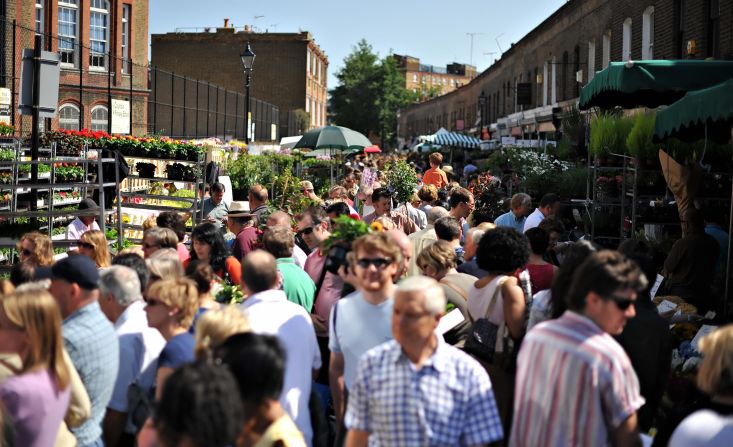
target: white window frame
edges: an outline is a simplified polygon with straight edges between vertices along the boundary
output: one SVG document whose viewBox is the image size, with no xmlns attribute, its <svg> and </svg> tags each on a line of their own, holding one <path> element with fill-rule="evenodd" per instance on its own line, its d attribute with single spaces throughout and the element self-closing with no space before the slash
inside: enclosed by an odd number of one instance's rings
<svg viewBox="0 0 733 447">
<path fill-rule="evenodd" d="M 59 110 L 59 129 L 75 130 L 79 130 L 79 119 L 81 112 L 78 106 L 70 103 L 62 104 Z M 72 110 L 76 113 L 75 117 L 64 116 L 66 110 Z"/>
<path fill-rule="evenodd" d="M 44 34 L 45 30 L 44 9 L 44 0 L 35 0 L 35 28 L 36 34 Z"/>
<path fill-rule="evenodd" d="M 553 56 L 552 59 L 551 71 L 552 75 L 551 94 L 551 104 L 554 105 L 557 103 L 557 72 L 556 68 L 557 66 L 556 60 L 556 56 Z"/>
<path fill-rule="evenodd" d="M 62 67 L 76 67 L 79 62 L 79 24 L 80 18 L 78 0 L 58 0 L 58 22 L 59 54 Z M 62 23 L 68 24 L 73 27 L 73 34 L 62 34 Z M 62 22 L 62 17 L 67 13 L 73 16 L 73 21 L 67 20 Z M 61 46 L 68 42 L 71 48 Z"/>
<path fill-rule="evenodd" d="M 543 106 L 547 106 L 548 104 L 548 86 L 549 82 L 548 71 L 548 63 L 546 60 L 543 67 L 543 81 L 542 85 L 543 91 L 542 89 L 543 97 Z"/>
<path fill-rule="evenodd" d="M 595 37 L 594 39 L 589 40 L 588 45 L 588 63 L 587 65 L 588 69 L 588 73 L 587 78 L 589 83 L 592 80 L 595 74 L 596 45 Z"/>
<path fill-rule="evenodd" d="M 418 81 L 418 75 L 415 73 L 413 73 L 412 76 L 412 81 L 413 83 L 417 83 Z"/>
<path fill-rule="evenodd" d="M 611 30 L 607 30 L 603 35 L 602 44 L 602 70 L 608 67 L 610 63 L 611 45 Z"/>
<path fill-rule="evenodd" d="M 108 107 L 104 105 L 97 105 L 92 109 L 90 117 L 91 117 L 91 127 L 90 125 L 92 131 L 107 131 L 109 123 L 110 116 Z M 95 114 L 100 111 L 104 111 L 106 114 L 106 119 L 95 118 Z"/>
<path fill-rule="evenodd" d="M 121 37 L 122 63 L 122 73 L 129 74 L 131 70 L 130 41 L 130 34 L 131 28 L 130 26 L 131 4 L 123 4 L 122 8 L 121 29 L 122 33 Z"/>
<path fill-rule="evenodd" d="M 89 58 L 89 67 L 90 71 L 106 71 L 108 67 L 108 55 L 110 47 L 110 2 L 107 0 L 91 0 L 89 23 L 89 37 L 90 41 Z M 102 40 L 94 37 L 95 29 L 101 29 L 104 35 Z M 102 25 L 94 25 L 95 18 L 101 19 Z M 95 44 L 103 50 L 101 51 L 94 51 Z"/>
<path fill-rule="evenodd" d="M 625 62 L 631 59 L 631 52 L 632 30 L 632 25 L 633 23 L 631 18 L 626 18 L 623 23 L 622 46 L 622 50 L 621 61 Z"/>
<path fill-rule="evenodd" d="M 654 58 L 654 53 L 653 49 L 654 45 L 654 23 L 655 11 L 654 6 L 650 6 L 643 12 L 642 19 L 642 60 L 650 60 Z"/>
</svg>

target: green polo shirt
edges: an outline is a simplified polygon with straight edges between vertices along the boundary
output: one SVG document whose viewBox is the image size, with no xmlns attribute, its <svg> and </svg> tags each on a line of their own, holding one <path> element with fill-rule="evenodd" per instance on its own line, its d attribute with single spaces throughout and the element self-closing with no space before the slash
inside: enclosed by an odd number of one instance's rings
<svg viewBox="0 0 733 447">
<path fill-rule="evenodd" d="M 300 267 L 295 264 L 294 258 L 280 258 L 276 260 L 278 269 L 282 277 L 283 284 L 283 288 L 288 300 L 304 307 L 306 311 L 311 312 L 313 306 L 316 287 L 313 281 L 307 273 Z"/>
</svg>

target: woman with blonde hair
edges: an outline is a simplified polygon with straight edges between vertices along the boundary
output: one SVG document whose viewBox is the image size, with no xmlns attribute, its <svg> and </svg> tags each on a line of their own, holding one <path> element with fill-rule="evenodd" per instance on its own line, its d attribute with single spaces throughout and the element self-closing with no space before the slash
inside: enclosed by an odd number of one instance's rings
<svg viewBox="0 0 733 447">
<path fill-rule="evenodd" d="M 70 402 L 70 368 L 64 360 L 61 326 L 62 317 L 57 304 L 53 297 L 47 292 L 37 291 L 30 293 L 13 294 L 0 300 L 0 351 L 18 354 L 22 360 L 22 366 L 18 374 L 7 379 L 0 386 L 0 399 L 13 423 L 15 432 L 15 445 L 31 447 L 44 447 L 53 445 Z"/>
<path fill-rule="evenodd" d="M 175 369 L 184 364 L 194 361 L 194 352 L 195 340 L 193 335 L 188 332 L 198 308 L 198 291 L 194 282 L 187 278 L 161 279 L 148 287 L 145 296 L 146 305 L 145 309 L 149 326 L 158 330 L 167 342 L 159 356 L 156 377 L 156 399 L 159 399 L 166 379 Z"/>
<path fill-rule="evenodd" d="M 31 265 L 35 267 L 42 266 L 51 266 L 54 262 L 54 255 L 52 241 L 48 236 L 36 231 L 32 231 L 23 235 L 17 245 L 20 261 Z"/>
<path fill-rule="evenodd" d="M 669 447 L 688 446 L 695 446 L 712 447 L 733 445 L 733 325 L 730 324 L 716 330 L 701 339 L 698 345 L 702 358 L 697 375 L 697 385 L 699 389 L 709 396 L 709 401 L 684 419 L 674 432 L 669 443 Z"/>
<path fill-rule="evenodd" d="M 200 317 L 196 326 L 195 337 L 196 341 L 195 352 L 197 359 L 203 359 L 210 355 L 213 351 L 231 336 L 235 334 L 247 332 L 251 329 L 247 316 L 235 305 L 230 305 L 215 310 L 211 310 L 207 312 Z"/>
<path fill-rule="evenodd" d="M 471 326 L 467 306 L 468 291 L 477 280 L 477 277 L 464 273 L 460 273 L 456 270 L 457 264 L 457 256 L 453 247 L 447 241 L 439 240 L 424 248 L 417 258 L 417 265 L 423 274 L 438 281 L 443 289 L 448 303 L 459 309 L 465 320 L 454 328 L 444 334 L 444 339 L 449 343 L 455 345 L 463 342 L 470 332 Z"/>
<path fill-rule="evenodd" d="M 167 257 L 154 257 L 146 260 L 146 264 L 150 273 L 148 287 L 154 283 L 163 279 L 170 279 L 182 277 L 184 273 L 182 264 L 176 256 L 175 258 Z"/>
<path fill-rule="evenodd" d="M 106 268 L 111 266 L 111 259 L 106 238 L 104 233 L 98 230 L 90 230 L 81 235 L 77 244 L 79 254 L 84 255 L 93 260 L 98 268 Z"/>
</svg>

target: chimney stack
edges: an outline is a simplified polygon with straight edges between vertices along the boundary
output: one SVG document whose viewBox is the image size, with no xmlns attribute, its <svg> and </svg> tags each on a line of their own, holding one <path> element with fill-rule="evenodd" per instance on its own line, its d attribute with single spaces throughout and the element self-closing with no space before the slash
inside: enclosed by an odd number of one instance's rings
<svg viewBox="0 0 733 447">
<path fill-rule="evenodd" d="M 227 28 L 229 27 L 229 18 L 224 18 L 224 26 L 222 27 Z"/>
</svg>

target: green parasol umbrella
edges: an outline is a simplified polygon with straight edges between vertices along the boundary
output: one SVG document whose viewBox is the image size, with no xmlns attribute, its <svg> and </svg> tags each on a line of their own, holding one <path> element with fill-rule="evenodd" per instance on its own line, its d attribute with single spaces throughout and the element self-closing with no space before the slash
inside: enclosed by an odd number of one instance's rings
<svg viewBox="0 0 733 447">
<path fill-rule="evenodd" d="M 363 134 L 345 127 L 335 126 L 326 126 L 310 130 L 304 133 L 302 137 L 293 148 L 326 149 L 342 150 L 351 149 L 361 149 L 373 145 Z"/>
<path fill-rule="evenodd" d="M 324 126 L 305 132 L 302 137 L 293 148 L 307 148 L 315 150 L 328 150 L 327 154 L 332 156 L 334 151 L 361 150 L 373 144 L 364 135 L 351 129 L 339 126 Z M 331 162 L 331 184 L 334 184 L 333 164 Z"/>
<path fill-rule="evenodd" d="M 654 140 L 660 141 L 670 136 L 687 141 L 693 141 L 706 138 L 724 144 L 730 141 L 733 122 L 733 78 L 711 87 L 687 93 L 683 98 L 656 114 L 656 118 Z"/>
<path fill-rule="evenodd" d="M 579 109 L 586 109 L 596 106 L 603 108 L 619 107 L 632 108 L 642 106 L 653 108 L 663 105 L 668 105 L 678 100 L 689 91 L 710 87 L 733 77 L 733 61 L 675 60 L 652 60 L 646 61 L 613 62 L 605 69 L 595 74 L 594 78 L 581 91 L 579 102 Z"/>
</svg>

